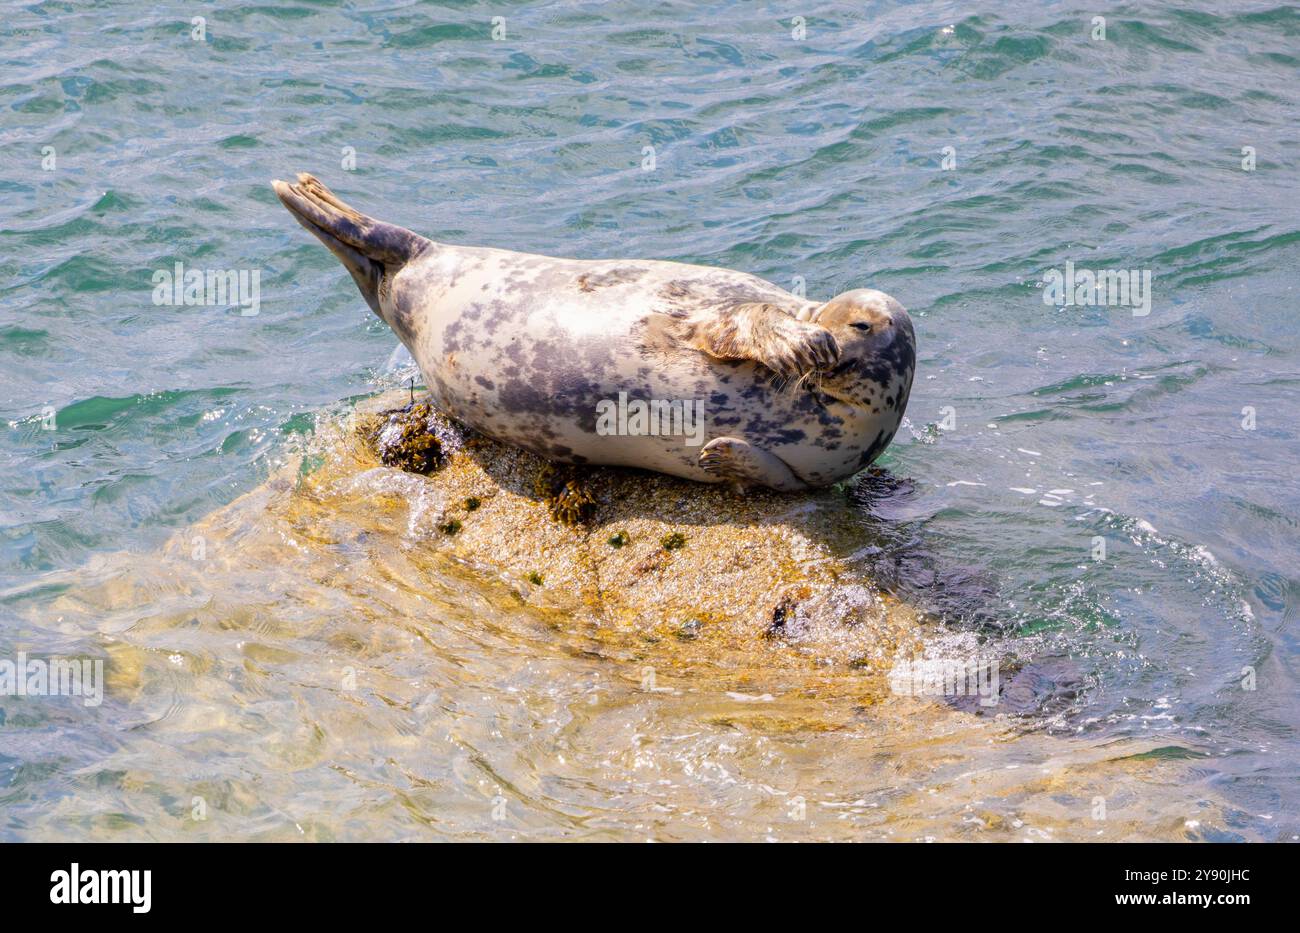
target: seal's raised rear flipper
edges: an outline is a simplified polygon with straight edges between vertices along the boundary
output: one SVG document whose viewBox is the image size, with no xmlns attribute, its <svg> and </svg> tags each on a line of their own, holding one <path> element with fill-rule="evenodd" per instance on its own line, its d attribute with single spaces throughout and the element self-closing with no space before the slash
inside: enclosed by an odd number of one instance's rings
<svg viewBox="0 0 1300 933">
<path fill-rule="evenodd" d="M 839 358 L 840 350 L 835 337 L 826 329 L 814 323 L 802 321 L 776 305 L 760 302 L 751 302 L 693 312 L 675 324 L 681 343 L 720 359 L 749 359 L 761 363 L 778 375 L 787 378 L 798 378 L 811 372 L 831 368 Z"/>
<path fill-rule="evenodd" d="M 730 437 L 721 437 L 713 440 L 704 446 L 699 457 L 699 464 L 704 470 L 712 475 L 731 482 L 739 487 L 760 486 L 784 492 L 805 491 L 809 487 L 796 476 L 787 464 L 774 454 L 756 447 L 741 439 Z"/>
<path fill-rule="evenodd" d="M 276 179 L 272 184 L 277 196 L 298 222 L 324 243 L 348 269 L 372 309 L 379 315 L 378 294 L 385 280 L 433 245 L 431 241 L 407 229 L 380 221 L 360 213 L 344 203 L 311 174 L 301 173 L 293 185 Z"/>
<path fill-rule="evenodd" d="M 323 234 L 349 247 L 361 255 L 390 267 L 399 268 L 429 247 L 431 241 L 407 229 L 380 221 L 358 212 L 343 202 L 315 177 L 306 173 L 299 173 L 297 183 L 291 184 L 276 180 L 273 186 L 279 198 L 301 224 L 319 237 Z"/>
</svg>

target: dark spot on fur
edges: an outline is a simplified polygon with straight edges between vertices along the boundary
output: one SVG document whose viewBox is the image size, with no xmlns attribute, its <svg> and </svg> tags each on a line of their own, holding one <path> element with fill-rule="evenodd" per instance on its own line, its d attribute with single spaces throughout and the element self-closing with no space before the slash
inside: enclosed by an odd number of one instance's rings
<svg viewBox="0 0 1300 933">
<path fill-rule="evenodd" d="M 588 273 L 581 274 L 577 279 L 579 290 L 589 293 L 601 288 L 634 282 L 641 278 L 645 273 L 645 269 L 633 266 L 618 266 L 604 272 Z"/>
<path fill-rule="evenodd" d="M 660 296 L 670 301 L 678 302 L 691 297 L 692 293 L 690 288 L 687 284 L 680 281 L 671 281 L 661 288 L 659 292 Z"/>
<path fill-rule="evenodd" d="M 548 395 L 532 384 L 519 379 L 512 379 L 502 386 L 499 396 L 503 408 L 512 412 L 533 412 L 544 413 L 549 411 L 551 407 Z"/>
</svg>

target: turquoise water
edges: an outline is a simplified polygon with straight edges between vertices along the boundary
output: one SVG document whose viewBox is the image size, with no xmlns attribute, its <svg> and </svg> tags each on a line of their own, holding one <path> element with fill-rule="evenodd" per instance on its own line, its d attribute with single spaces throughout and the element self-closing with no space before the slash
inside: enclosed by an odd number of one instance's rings
<svg viewBox="0 0 1300 933">
<path fill-rule="evenodd" d="M 1026 703 L 1049 732 L 1103 737 L 1156 736 L 1194 763 L 1198 789 L 1228 801 L 1223 818 L 1196 838 L 1292 839 L 1299 832 L 1297 614 L 1300 328 L 1297 322 L 1300 12 L 1274 3 L 1124 5 L 1100 10 L 1059 3 L 812 5 L 797 40 L 786 8 L 761 4 L 162 4 L 13 4 L 0 39 L 0 407 L 8 428 L 0 438 L 0 653 L 94 651 L 102 634 L 65 622 L 54 601 L 124 550 L 146 563 L 168 537 L 262 483 L 293 441 L 358 398 L 402 383 L 393 334 L 366 309 L 342 267 L 284 213 L 267 182 L 309 169 L 360 209 L 438 239 L 568 256 L 665 258 L 738 268 L 822 298 L 865 284 L 892 293 L 912 311 L 920 349 L 908 425 L 882 462 L 904 485 L 882 497 L 860 494 L 866 571 L 952 629 L 1025 642 L 1037 666 Z M 133 750 L 127 714 L 35 713 L 18 698 L 0 698 L 0 836 L 34 839 L 51 803 L 118 770 L 104 759 Z M 175 266 L 259 272 L 260 309 L 155 305 L 153 275 Z M 1045 304 L 1044 276 L 1066 266 L 1151 272 L 1151 309 Z M 1090 38 L 1097 13 L 1107 16 L 1105 40 Z M 203 14 L 207 37 L 192 39 L 191 16 Z M 505 38 L 493 40 L 492 16 L 505 16 Z"/>
</svg>

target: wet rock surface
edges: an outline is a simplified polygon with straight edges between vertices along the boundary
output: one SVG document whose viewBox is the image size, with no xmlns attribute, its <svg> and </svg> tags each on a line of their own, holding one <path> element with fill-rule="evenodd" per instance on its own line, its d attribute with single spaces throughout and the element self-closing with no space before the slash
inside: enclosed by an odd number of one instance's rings
<svg viewBox="0 0 1300 933">
<path fill-rule="evenodd" d="M 633 469 L 565 467 L 461 428 L 420 400 L 398 409 L 382 408 L 384 397 L 358 412 L 355 433 L 363 449 L 358 455 L 409 472 L 438 510 L 422 524 L 437 531 L 428 542 L 508 582 L 520 598 L 620 630 L 638 632 L 649 639 L 766 645 L 768 650 L 794 650 L 822 661 L 849 665 L 882 686 L 892 657 L 913 647 L 920 633 L 916 613 L 854 574 L 844 559 L 861 545 L 845 492 L 834 489 L 810 495 L 785 495 L 758 490 L 742 497 L 731 490 Z"/>
</svg>

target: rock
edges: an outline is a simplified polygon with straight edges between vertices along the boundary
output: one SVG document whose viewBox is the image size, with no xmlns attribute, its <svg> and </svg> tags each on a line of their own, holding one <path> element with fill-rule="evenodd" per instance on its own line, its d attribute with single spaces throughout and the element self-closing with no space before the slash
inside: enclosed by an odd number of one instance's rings
<svg viewBox="0 0 1300 933">
<path fill-rule="evenodd" d="M 645 471 L 611 468 L 577 468 L 551 464 L 527 452 L 466 431 L 420 401 L 400 409 L 383 409 L 401 394 L 393 393 L 358 409 L 354 431 L 362 442 L 347 470 L 361 475 L 381 463 L 413 470 L 424 500 L 443 503 L 432 527 L 456 530 L 428 537 L 427 546 L 447 549 L 466 562 L 511 582 L 519 598 L 601 625 L 658 639 L 780 646 L 818 660 L 848 664 L 881 683 L 895 654 L 913 650 L 919 634 L 916 614 L 853 573 L 844 559 L 862 547 L 859 517 L 841 489 L 792 496 L 758 490 L 742 497 L 725 487 L 699 484 Z M 423 471 L 436 450 L 434 469 Z"/>
</svg>

